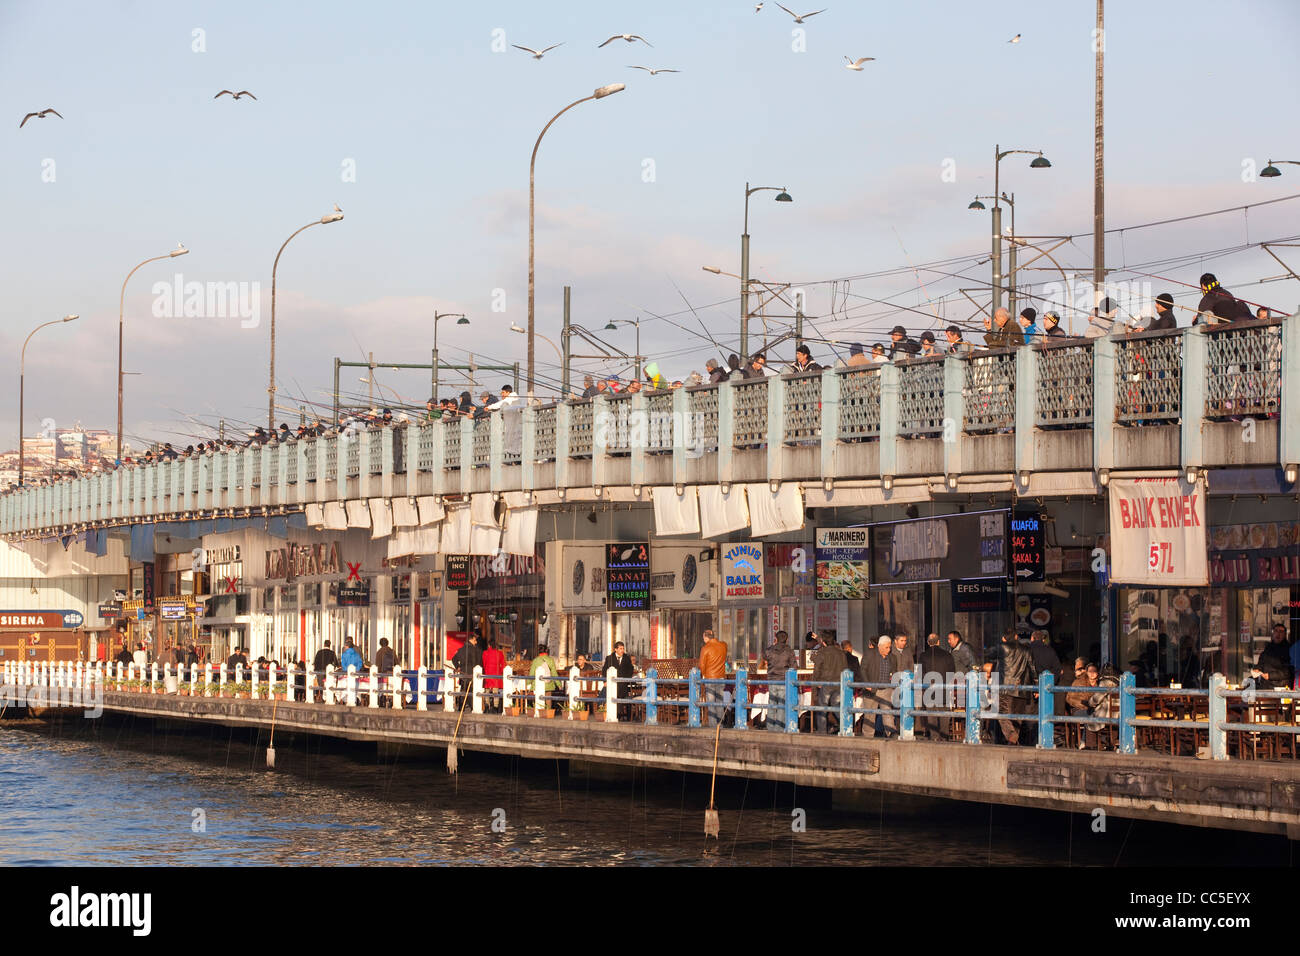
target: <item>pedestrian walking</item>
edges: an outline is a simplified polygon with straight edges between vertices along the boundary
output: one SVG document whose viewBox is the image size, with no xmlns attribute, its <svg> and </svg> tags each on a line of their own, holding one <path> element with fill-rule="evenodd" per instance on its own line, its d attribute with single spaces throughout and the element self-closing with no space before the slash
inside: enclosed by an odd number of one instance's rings
<svg viewBox="0 0 1300 956">
<path fill-rule="evenodd" d="M 839 723 L 838 710 L 841 703 L 841 689 L 839 685 L 843 671 L 847 669 L 847 660 L 844 652 L 836 643 L 827 641 L 824 635 L 813 633 L 818 645 L 814 655 L 812 680 L 814 684 L 834 682 L 835 686 L 817 686 L 815 696 L 818 706 L 836 708 L 835 712 L 815 710 L 813 714 L 813 733 L 823 732 L 832 733 L 831 724 L 838 730 Z"/>
</svg>

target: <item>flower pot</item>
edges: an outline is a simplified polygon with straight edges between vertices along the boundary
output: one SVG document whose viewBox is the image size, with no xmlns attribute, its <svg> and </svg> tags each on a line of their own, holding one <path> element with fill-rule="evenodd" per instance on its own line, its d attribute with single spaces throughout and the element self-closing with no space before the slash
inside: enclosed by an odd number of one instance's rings
<svg viewBox="0 0 1300 956">
<path fill-rule="evenodd" d="M 572 718 L 581 721 L 586 721 L 589 717 L 589 713 L 585 709 L 571 712 Z"/>
<path fill-rule="evenodd" d="M 540 712 L 540 716 L 546 719 L 550 719 L 555 716 L 555 712 L 549 708 L 545 708 Z"/>
</svg>

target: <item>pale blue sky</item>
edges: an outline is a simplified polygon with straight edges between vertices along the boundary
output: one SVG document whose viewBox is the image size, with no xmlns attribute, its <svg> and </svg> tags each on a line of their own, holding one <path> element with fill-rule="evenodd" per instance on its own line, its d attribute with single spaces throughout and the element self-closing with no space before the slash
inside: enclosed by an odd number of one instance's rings
<svg viewBox="0 0 1300 956">
<path fill-rule="evenodd" d="M 626 92 L 573 109 L 549 131 L 538 156 L 538 331 L 558 339 L 561 286 L 572 284 L 575 321 L 598 328 L 611 318 L 643 317 L 642 348 L 674 379 L 703 366 L 709 343 L 648 315 L 653 311 L 695 329 L 674 281 L 727 350 L 736 347 L 736 281 L 703 273 L 702 264 L 737 272 L 744 182 L 787 186 L 796 202 L 777 206 L 765 192 L 750 200 L 754 275 L 808 284 L 808 310 L 828 334 L 871 342 L 897 320 L 919 330 L 937 324 L 925 315 L 889 311 L 812 283 L 988 250 L 988 214 L 967 211 L 972 196 L 992 192 L 992 147 L 1043 149 L 1053 169 L 1028 170 L 1026 156 L 1002 162 L 1002 188 L 1015 193 L 1020 234 L 1080 234 L 1091 229 L 1093 2 L 836 2 L 806 23 L 806 53 L 792 50 L 794 23 L 772 3 L 603 2 L 438 4 L 94 2 L 0 3 L 1 178 L 5 212 L 0 320 L 13 357 L 33 325 L 75 310 L 80 322 L 43 331 L 29 347 L 28 432 L 43 418 L 114 427 L 117 303 L 122 280 L 136 262 L 185 242 L 192 254 L 142 268 L 127 290 L 127 370 L 127 432 L 162 437 L 182 413 L 264 420 L 271 261 L 292 230 L 341 204 L 347 219 L 299 235 L 281 259 L 277 324 L 280 400 L 325 401 L 334 356 L 427 362 L 433 309 L 469 312 L 471 327 L 441 323 L 443 359 L 523 360 L 526 303 L 528 155 L 538 131 L 558 109 L 605 83 L 626 82 Z M 1300 166 L 1273 180 L 1242 182 L 1242 160 L 1300 159 L 1294 115 L 1300 6 L 1288 0 L 1150 2 L 1110 5 L 1107 35 L 1107 227 L 1135 224 L 1300 192 Z M 1300 233 L 1300 202 L 1110 238 L 1108 265 L 1129 265 Z M 236 318 L 153 318 L 151 286 L 180 272 L 187 281 L 260 282 L 265 300 L 260 328 L 244 330 Z M 1148 270 L 1189 283 L 1208 267 L 1232 290 L 1292 310 L 1300 300 L 1300 282 L 1250 283 L 1282 271 L 1258 250 Z M 885 298 L 928 311 L 927 299 L 988 280 L 989 267 L 967 264 L 969 279 L 906 275 L 852 281 L 851 296 Z M 428 394 L 423 374 L 382 372 L 378 380 L 412 400 Z M 514 49 L 492 52 L 496 28 L 510 45 L 565 44 L 539 62 Z M 1060 250 L 1063 265 L 1091 268 L 1090 237 Z M 596 46 L 613 32 L 643 33 L 655 46 Z M 555 378 L 555 351 L 538 341 L 539 377 Z M 2 434 L 15 436 L 17 395 L 0 410 Z M 222 87 L 253 90 L 259 101 L 211 99 Z M 843 56 L 877 56 L 861 74 L 843 70 Z M 25 112 L 52 106 L 64 115 L 17 125 Z M 937 309 L 946 322 L 971 314 L 948 299 Z M 681 69 L 652 78 L 629 64 Z M 206 53 L 192 50 L 194 28 L 205 30 Z M 505 313 L 491 311 L 495 289 L 505 289 Z M 54 160 L 55 182 L 41 181 L 44 160 Z M 356 182 L 341 180 L 347 160 L 355 161 Z M 631 329 L 610 337 L 631 351 Z M 940 176 L 950 158 L 957 181 Z"/>
</svg>

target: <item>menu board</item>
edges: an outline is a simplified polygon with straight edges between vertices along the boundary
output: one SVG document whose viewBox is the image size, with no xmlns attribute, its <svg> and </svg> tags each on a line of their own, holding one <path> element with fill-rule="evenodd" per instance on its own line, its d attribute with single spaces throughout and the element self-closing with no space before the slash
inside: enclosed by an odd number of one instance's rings
<svg viewBox="0 0 1300 956">
<path fill-rule="evenodd" d="M 631 543 L 611 543 L 606 546 L 606 585 L 607 607 L 608 611 L 648 611 L 650 607 L 651 580 L 648 542 Z"/>
<path fill-rule="evenodd" d="M 873 587 L 905 586 L 920 583 L 957 580 L 977 580 L 1010 577 L 1009 510 L 1003 509 L 882 523 L 871 526 L 871 582 Z"/>
<path fill-rule="evenodd" d="M 852 528 L 821 528 L 816 531 L 815 548 L 816 600 L 848 600 L 865 599 L 868 590 L 870 553 L 867 527 Z"/>
<path fill-rule="evenodd" d="M 1011 518 L 1011 547 L 1014 576 L 1017 582 L 1040 582 L 1044 580 L 1046 560 L 1045 553 L 1045 534 L 1041 515 L 1036 511 L 1016 511 Z"/>
</svg>

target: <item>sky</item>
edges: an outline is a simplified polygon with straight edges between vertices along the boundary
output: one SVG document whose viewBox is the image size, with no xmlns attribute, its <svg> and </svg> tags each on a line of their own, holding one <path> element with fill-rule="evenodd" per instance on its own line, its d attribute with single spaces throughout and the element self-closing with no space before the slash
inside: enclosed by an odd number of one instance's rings
<svg viewBox="0 0 1300 956">
<path fill-rule="evenodd" d="M 788 188 L 792 204 L 760 191 L 749 200 L 752 275 L 803 290 L 817 360 L 833 359 L 849 342 L 882 340 L 895 322 L 919 331 L 976 319 L 990 283 L 990 213 L 968 210 L 972 197 L 993 193 L 994 148 L 1042 150 L 1052 168 L 1030 169 L 1030 155 L 1010 154 L 1000 165 L 1000 187 L 1015 197 L 1018 236 L 1074 236 L 1052 252 L 1064 270 L 1092 270 L 1094 3 L 1084 0 L 897 3 L 836 1 L 800 26 L 773 3 L 737 2 L 367 3 L 0 1 L 0 177 L 6 225 L 0 235 L 0 331 L 15 367 L 28 331 L 71 312 L 80 319 L 40 331 L 27 348 L 26 426 L 115 428 L 117 315 L 123 280 L 137 263 L 185 244 L 190 254 L 145 265 L 130 279 L 123 304 L 127 440 L 197 441 L 224 419 L 240 431 L 266 421 L 272 263 L 286 238 L 339 205 L 346 218 L 297 235 L 281 256 L 276 286 L 277 421 L 329 411 L 333 360 L 429 363 L 435 311 L 467 314 L 438 323 L 443 362 L 523 363 L 527 320 L 528 162 L 535 138 L 553 114 L 605 84 L 626 83 L 625 91 L 574 107 L 550 127 L 538 151 L 536 174 L 536 329 L 558 344 L 563 286 L 572 286 L 572 320 L 631 354 L 635 327 L 600 332 L 609 320 L 640 322 L 641 350 L 673 380 L 738 347 L 738 280 L 701 267 L 737 273 L 746 184 Z M 1300 5 L 1290 0 L 1154 0 L 1109 6 L 1105 40 L 1106 227 L 1110 230 L 1300 194 L 1300 165 L 1271 180 L 1250 176 L 1269 159 L 1300 159 L 1292 95 L 1300 86 Z M 1139 297 L 1169 290 L 1194 307 L 1198 275 L 1208 270 L 1241 297 L 1295 312 L 1300 281 L 1259 282 L 1286 272 L 1254 243 L 1300 235 L 1300 199 L 1174 224 L 1108 234 L 1106 266 Z M 175 284 L 239 291 L 250 306 L 241 317 L 170 301 Z M 379 399 L 422 404 L 431 389 L 427 372 L 378 368 Z M 539 392 L 558 382 L 556 348 L 536 341 Z M 0 405 L 0 445 L 16 445 L 18 395 Z M 1030 295 L 1061 277 L 1041 259 L 1019 279 Z M 342 391 L 365 397 L 364 369 L 343 369 Z M 562 44 L 539 61 L 511 47 Z M 860 73 L 844 69 L 845 57 L 876 56 Z M 496 390 L 509 376 L 481 371 L 477 381 Z M 597 44 L 624 31 L 645 36 L 643 42 Z M 212 98 L 221 89 L 250 90 L 258 99 Z M 22 116 L 50 106 L 63 115 L 27 121 Z M 1277 252 L 1300 272 L 1300 248 Z M 681 71 L 650 76 L 632 65 Z M 574 367 L 627 370 L 627 362 Z M 444 395 L 461 373 L 444 372 Z"/>
</svg>

